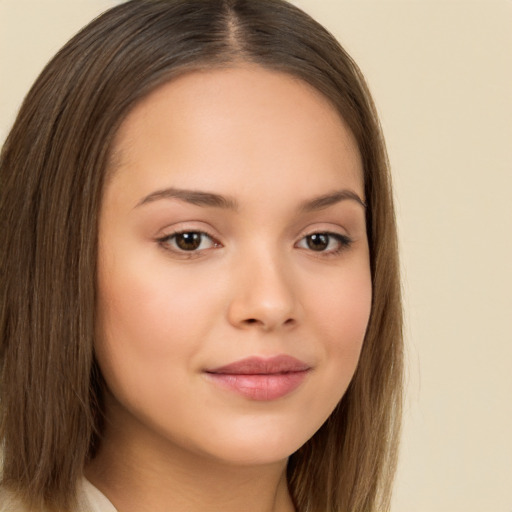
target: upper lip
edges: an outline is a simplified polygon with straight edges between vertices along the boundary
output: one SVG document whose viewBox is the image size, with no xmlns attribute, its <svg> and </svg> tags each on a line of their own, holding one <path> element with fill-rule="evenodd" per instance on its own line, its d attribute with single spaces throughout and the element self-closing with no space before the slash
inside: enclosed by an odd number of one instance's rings
<svg viewBox="0 0 512 512">
<path fill-rule="evenodd" d="M 273 357 L 267 358 L 255 356 L 239 360 L 220 367 L 205 370 L 207 373 L 241 375 L 254 375 L 277 374 L 305 371 L 311 368 L 308 364 L 294 357 L 287 355 L 279 355 Z"/>
</svg>

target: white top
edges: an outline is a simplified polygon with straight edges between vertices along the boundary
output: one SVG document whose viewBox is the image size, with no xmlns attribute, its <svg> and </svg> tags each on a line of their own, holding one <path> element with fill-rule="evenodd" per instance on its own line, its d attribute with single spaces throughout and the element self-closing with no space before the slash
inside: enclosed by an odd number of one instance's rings
<svg viewBox="0 0 512 512">
<path fill-rule="evenodd" d="M 81 484 L 81 488 L 79 492 L 79 512 L 117 512 L 115 508 L 108 498 L 102 493 L 92 484 L 87 479 L 83 478 Z"/>
<path fill-rule="evenodd" d="M 79 484 L 78 493 L 78 507 L 75 512 L 117 512 L 112 503 L 94 486 L 90 482 L 83 477 Z M 23 512 L 24 510 L 11 494 L 0 488 L 0 512 Z"/>
</svg>

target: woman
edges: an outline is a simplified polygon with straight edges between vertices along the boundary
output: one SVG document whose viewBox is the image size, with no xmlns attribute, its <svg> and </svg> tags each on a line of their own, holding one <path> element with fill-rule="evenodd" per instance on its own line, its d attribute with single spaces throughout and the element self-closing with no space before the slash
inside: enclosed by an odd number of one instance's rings
<svg viewBox="0 0 512 512">
<path fill-rule="evenodd" d="M 27 96 L 1 156 L 2 281 L 1 382 L 4 504 L 7 510 L 153 510 L 378 511 L 388 508 L 397 450 L 401 402 L 402 353 L 400 300 L 395 225 L 385 150 L 373 104 L 359 69 L 330 35 L 312 19 L 286 2 L 270 0 L 133 0 L 108 11 L 74 37 L 47 66 Z"/>
</svg>

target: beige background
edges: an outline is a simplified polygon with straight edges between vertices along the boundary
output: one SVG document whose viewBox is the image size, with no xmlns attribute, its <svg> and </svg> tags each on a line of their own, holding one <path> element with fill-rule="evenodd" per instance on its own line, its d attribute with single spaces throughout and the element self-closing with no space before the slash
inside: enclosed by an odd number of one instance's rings
<svg viewBox="0 0 512 512">
<path fill-rule="evenodd" d="M 512 512 L 512 32 L 512 1 L 345 0 L 299 0 L 295 1 L 333 31 L 365 72 L 381 115 L 393 169 L 403 260 L 409 383 L 403 448 L 393 508 L 393 512 Z M 82 25 L 116 1 L 110 0 L 0 0 L 0 138 L 3 142 L 24 94 L 50 56 Z"/>
</svg>

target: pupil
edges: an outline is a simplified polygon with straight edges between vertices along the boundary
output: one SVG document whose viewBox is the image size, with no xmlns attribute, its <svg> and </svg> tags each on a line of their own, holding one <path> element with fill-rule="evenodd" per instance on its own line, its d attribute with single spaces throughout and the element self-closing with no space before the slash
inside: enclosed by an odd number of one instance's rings
<svg viewBox="0 0 512 512">
<path fill-rule="evenodd" d="M 307 237 L 307 244 L 309 248 L 315 251 L 320 251 L 324 250 L 328 247 L 329 241 L 329 237 L 325 234 L 314 234 Z"/>
<path fill-rule="evenodd" d="M 179 248 L 186 251 L 190 251 L 195 250 L 200 246 L 201 242 L 201 234 L 199 233 L 189 232 L 191 233 L 182 233 L 176 235 L 176 243 Z"/>
</svg>

